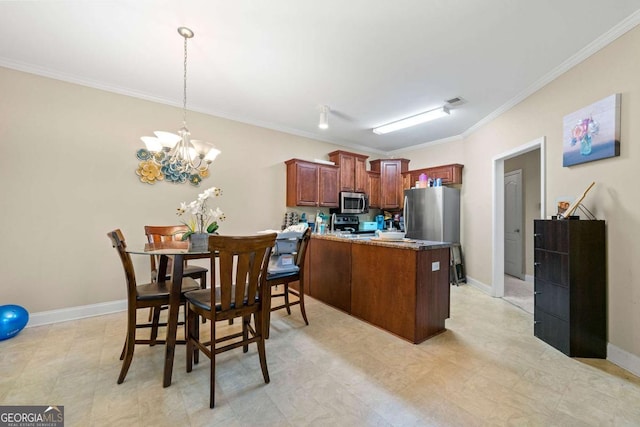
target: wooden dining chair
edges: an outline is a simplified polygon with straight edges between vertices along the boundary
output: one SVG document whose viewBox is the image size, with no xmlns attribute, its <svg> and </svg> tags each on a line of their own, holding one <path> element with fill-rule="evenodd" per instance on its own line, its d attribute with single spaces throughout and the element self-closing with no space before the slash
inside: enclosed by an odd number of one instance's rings
<svg viewBox="0 0 640 427">
<path fill-rule="evenodd" d="M 265 383 L 270 383 L 266 361 L 265 342 L 266 326 L 269 303 L 269 288 L 266 284 L 267 267 L 272 248 L 275 242 L 276 233 L 255 236 L 223 236 L 213 235 L 209 236 L 210 265 L 212 284 L 210 289 L 188 292 L 185 296 L 187 303 L 187 373 L 192 371 L 193 363 L 198 363 L 198 354 L 201 350 L 210 360 L 210 407 L 214 408 L 215 394 L 215 356 L 220 353 L 240 347 L 247 353 L 249 344 L 256 343 L 263 376 Z M 240 332 L 232 332 L 223 336 L 216 336 L 216 321 L 228 321 L 235 318 L 242 318 L 242 327 Z M 200 341 L 199 316 L 209 319 L 210 332 L 208 341 Z M 253 316 L 255 328 L 250 325 Z M 219 267 L 216 275 L 216 259 Z"/>
<path fill-rule="evenodd" d="M 182 237 L 188 230 L 187 225 L 174 225 L 170 226 L 145 226 L 145 234 L 150 244 L 169 241 L 181 241 Z M 188 264 L 185 259 L 183 270 L 183 276 L 199 280 L 201 290 L 207 288 L 207 277 L 208 269 L 203 267 Z M 158 255 L 150 255 L 151 280 L 156 282 L 159 259 Z M 172 271 L 171 259 L 167 267 L 167 272 Z M 149 314 L 149 320 L 151 320 L 155 310 L 152 309 Z M 165 281 L 170 281 L 170 275 L 166 275 Z M 166 308 L 162 306 L 159 310 Z"/>
<path fill-rule="evenodd" d="M 277 273 L 268 273 L 267 278 L 267 283 L 271 288 L 271 293 L 272 301 L 277 298 L 284 298 L 283 304 L 271 307 L 271 312 L 283 309 L 290 315 L 291 311 L 290 307 L 294 305 L 300 305 L 301 314 L 306 325 L 309 325 L 304 304 L 304 264 L 311 233 L 311 228 L 307 228 L 298 241 L 297 249 L 295 259 L 295 264 L 298 268 L 298 271 Z M 299 281 L 298 290 L 292 288 L 288 285 Z M 294 295 L 297 299 L 291 303 L 289 296 Z M 277 289 L 282 285 L 283 287 L 282 292 Z M 269 339 L 269 330 L 268 328 L 266 338 Z"/>
<path fill-rule="evenodd" d="M 170 241 L 180 241 L 182 237 L 188 230 L 187 225 L 175 225 L 171 226 L 144 226 L 145 234 L 149 243 L 156 243 Z M 207 286 L 207 268 L 194 265 L 189 265 L 185 262 L 183 276 L 199 280 L 200 286 L 204 290 Z M 150 259 L 152 281 L 156 280 L 158 261 L 158 257 L 151 254 Z M 167 268 L 167 272 L 171 271 L 171 263 Z M 168 276 L 165 280 L 169 280 Z"/>
<path fill-rule="evenodd" d="M 165 340 L 156 340 L 158 326 L 166 326 L 166 323 L 159 323 L 159 307 L 169 305 L 170 282 L 158 281 L 140 285 L 136 283 L 135 273 L 130 254 L 126 252 L 126 242 L 121 230 L 117 229 L 107 234 L 117 251 L 122 263 L 124 270 L 127 288 L 127 333 L 124 346 L 120 358 L 123 362 L 117 383 L 120 384 L 124 381 L 133 357 L 134 349 L 136 344 L 148 344 L 165 343 Z M 151 323 L 137 324 L 137 309 L 152 308 L 155 314 Z M 199 285 L 191 278 L 183 278 L 182 287 L 182 293 L 200 289 Z M 136 338 L 136 330 L 141 328 L 151 328 L 151 339 Z"/>
</svg>

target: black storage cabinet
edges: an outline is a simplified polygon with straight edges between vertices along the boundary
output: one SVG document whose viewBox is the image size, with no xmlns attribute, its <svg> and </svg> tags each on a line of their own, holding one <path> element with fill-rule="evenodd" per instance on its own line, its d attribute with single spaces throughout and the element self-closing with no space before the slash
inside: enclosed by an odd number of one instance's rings
<svg viewBox="0 0 640 427">
<path fill-rule="evenodd" d="M 534 220 L 534 258 L 535 282 L 534 335 L 570 357 L 599 358 L 606 358 L 607 330 L 607 304 L 605 222 L 600 220 Z"/>
</svg>

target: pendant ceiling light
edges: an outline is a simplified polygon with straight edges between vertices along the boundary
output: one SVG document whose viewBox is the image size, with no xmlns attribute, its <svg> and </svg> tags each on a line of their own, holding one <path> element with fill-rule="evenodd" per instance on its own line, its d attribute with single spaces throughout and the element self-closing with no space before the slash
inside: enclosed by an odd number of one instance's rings
<svg viewBox="0 0 640 427">
<path fill-rule="evenodd" d="M 138 150 L 137 157 L 142 161 L 136 172 L 140 177 L 141 181 L 152 184 L 160 179 L 176 183 L 183 183 L 187 181 L 194 185 L 198 185 L 202 179 L 209 175 L 208 167 L 220 153 L 212 144 L 198 140 L 192 140 L 186 124 L 187 106 L 187 41 L 194 36 L 193 31 L 185 27 L 179 27 L 178 32 L 184 39 L 183 116 L 182 126 L 176 134 L 164 131 L 154 131 L 155 137 L 144 136 L 140 139 L 145 143 L 146 149 Z"/>
<path fill-rule="evenodd" d="M 328 118 L 330 110 L 328 106 L 324 105 L 320 107 L 320 117 L 318 127 L 323 130 L 328 129 L 329 125 L 328 124 Z"/>
</svg>

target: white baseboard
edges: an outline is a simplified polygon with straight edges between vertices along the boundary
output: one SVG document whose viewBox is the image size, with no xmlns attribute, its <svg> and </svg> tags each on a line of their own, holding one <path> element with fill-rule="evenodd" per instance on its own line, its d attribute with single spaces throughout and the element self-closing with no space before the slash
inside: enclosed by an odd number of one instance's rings
<svg viewBox="0 0 640 427">
<path fill-rule="evenodd" d="M 109 302 L 82 306 L 42 312 L 30 314 L 28 323 L 26 327 L 31 327 L 67 321 L 96 316 L 127 310 L 127 300 L 121 300 Z"/>
<path fill-rule="evenodd" d="M 607 360 L 632 373 L 637 376 L 640 376 L 640 357 L 636 355 L 623 350 L 616 346 L 609 343 L 607 345 Z"/>
<path fill-rule="evenodd" d="M 535 276 L 533 275 L 525 275 L 525 281 L 529 283 L 534 283 Z"/>
<path fill-rule="evenodd" d="M 485 284 L 469 276 L 466 276 L 466 280 L 468 284 L 474 287 L 491 296 L 492 287 Z"/>
</svg>

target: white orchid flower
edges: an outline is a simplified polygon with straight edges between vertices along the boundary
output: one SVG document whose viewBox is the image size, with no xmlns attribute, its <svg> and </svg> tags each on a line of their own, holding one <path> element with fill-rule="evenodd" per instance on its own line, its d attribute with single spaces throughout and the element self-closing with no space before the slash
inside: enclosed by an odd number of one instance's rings
<svg viewBox="0 0 640 427">
<path fill-rule="evenodd" d="M 187 206 L 186 202 L 181 202 L 180 206 L 181 207 L 177 208 L 177 215 L 181 216 L 182 215 L 187 211 Z"/>
<path fill-rule="evenodd" d="M 213 217 L 217 220 L 224 221 L 226 217 L 225 216 L 223 211 L 218 207 L 213 213 Z"/>
<path fill-rule="evenodd" d="M 216 224 L 217 219 L 223 221 L 226 217 L 220 208 L 212 209 L 207 207 L 206 201 L 213 196 L 221 196 L 222 190 L 216 187 L 212 187 L 207 189 L 198 195 L 197 199 L 189 203 L 181 202 L 180 206 L 177 210 L 177 214 L 181 216 L 187 212 L 193 216 L 186 221 L 182 222 L 189 227 L 190 233 L 184 234 L 186 238 L 191 233 L 201 232 L 206 232 L 211 227 Z"/>
</svg>

